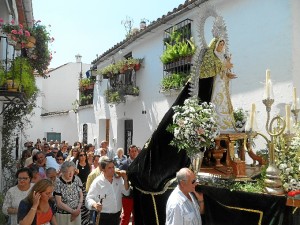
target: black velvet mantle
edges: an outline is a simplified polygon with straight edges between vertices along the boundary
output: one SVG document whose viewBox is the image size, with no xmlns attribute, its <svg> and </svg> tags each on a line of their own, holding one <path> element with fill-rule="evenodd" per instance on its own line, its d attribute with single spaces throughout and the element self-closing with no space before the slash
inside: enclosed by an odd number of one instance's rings
<svg viewBox="0 0 300 225">
<path fill-rule="evenodd" d="M 190 97 L 189 89 L 191 84 L 187 83 L 171 107 L 164 116 L 163 118 L 149 140 L 145 145 L 143 149 L 136 159 L 132 163 L 128 169 L 128 176 L 134 189 L 134 205 L 135 225 L 161 225 L 165 224 L 165 213 L 167 201 L 172 189 L 164 190 L 166 184 L 176 176 L 176 172 L 185 167 L 189 167 L 190 161 L 185 151 L 178 152 L 178 149 L 170 145 L 169 144 L 173 138 L 173 134 L 166 131 L 167 126 L 172 123 L 174 111 L 173 111 L 172 107 L 178 105 L 182 106 L 185 100 Z M 199 98 L 203 101 L 210 101 L 211 94 L 212 90 L 213 78 L 199 79 Z"/>
<path fill-rule="evenodd" d="M 196 191 L 200 191 L 204 194 L 205 210 L 205 224 L 214 225 L 287 225 L 284 221 L 286 206 L 285 207 L 286 200 L 286 196 L 278 196 L 263 194 L 259 194 L 246 192 L 232 191 L 225 189 L 208 186 L 198 186 Z"/>
</svg>

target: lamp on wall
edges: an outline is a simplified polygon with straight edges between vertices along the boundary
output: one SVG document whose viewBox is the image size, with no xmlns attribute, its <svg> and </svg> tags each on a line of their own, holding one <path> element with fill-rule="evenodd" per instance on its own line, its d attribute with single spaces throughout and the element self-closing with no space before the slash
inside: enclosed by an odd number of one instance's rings
<svg viewBox="0 0 300 225">
<path fill-rule="evenodd" d="M 115 137 L 111 140 L 113 140 L 114 147 L 117 143 L 117 138 Z"/>
</svg>

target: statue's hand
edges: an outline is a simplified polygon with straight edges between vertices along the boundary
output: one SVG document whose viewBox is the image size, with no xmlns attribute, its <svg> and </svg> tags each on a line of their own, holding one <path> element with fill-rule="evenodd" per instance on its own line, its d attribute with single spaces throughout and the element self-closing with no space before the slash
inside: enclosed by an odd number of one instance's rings
<svg viewBox="0 0 300 225">
<path fill-rule="evenodd" d="M 229 69 L 233 68 L 233 64 L 230 62 L 230 58 L 228 58 L 225 63 L 226 70 L 227 69 L 231 70 Z"/>
<path fill-rule="evenodd" d="M 238 77 L 234 74 L 230 72 L 227 72 L 226 75 L 229 79 L 234 79 Z"/>
</svg>

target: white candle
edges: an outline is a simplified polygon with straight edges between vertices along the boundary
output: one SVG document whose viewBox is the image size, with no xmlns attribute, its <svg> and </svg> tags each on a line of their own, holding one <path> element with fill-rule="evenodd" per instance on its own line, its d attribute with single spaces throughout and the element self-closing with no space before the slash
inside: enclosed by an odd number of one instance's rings
<svg viewBox="0 0 300 225">
<path fill-rule="evenodd" d="M 286 112 L 286 132 L 289 133 L 291 128 L 291 119 L 290 121 L 291 108 L 290 104 L 286 104 L 286 108 L 285 106 Z"/>
<path fill-rule="evenodd" d="M 294 87 L 293 90 L 293 109 L 297 109 L 298 108 L 297 101 L 296 87 Z"/>
<path fill-rule="evenodd" d="M 266 71 L 266 78 L 265 87 L 265 91 L 266 95 L 265 93 L 267 99 L 271 98 L 270 97 L 270 81 L 269 83 L 270 79 L 270 71 L 268 68 Z"/>
<path fill-rule="evenodd" d="M 254 103 L 253 102 L 251 107 L 250 122 L 250 129 L 253 131 L 254 126 L 255 114 L 256 107 Z"/>
</svg>

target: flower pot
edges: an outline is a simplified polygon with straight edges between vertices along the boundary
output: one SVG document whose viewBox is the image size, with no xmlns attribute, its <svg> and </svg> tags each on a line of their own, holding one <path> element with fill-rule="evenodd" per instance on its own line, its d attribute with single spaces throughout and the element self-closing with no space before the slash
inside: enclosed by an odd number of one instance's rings
<svg viewBox="0 0 300 225">
<path fill-rule="evenodd" d="M 135 72 L 136 71 L 140 70 L 141 64 L 139 63 L 140 64 L 135 64 L 134 67 Z"/>
<path fill-rule="evenodd" d="M 12 34 L 7 34 L 7 40 L 9 45 L 16 46 L 17 42 L 16 41 L 12 39 Z"/>
<path fill-rule="evenodd" d="M 17 83 L 13 80 L 7 80 L 7 89 L 8 91 L 17 92 L 19 88 L 19 84 Z"/>
<path fill-rule="evenodd" d="M 36 43 L 36 40 L 34 36 L 30 36 L 27 38 L 28 42 L 30 42 L 34 44 Z"/>
<path fill-rule="evenodd" d="M 22 47 L 21 43 L 16 43 L 15 47 L 14 45 L 15 50 L 21 50 L 22 48 Z"/>
</svg>

